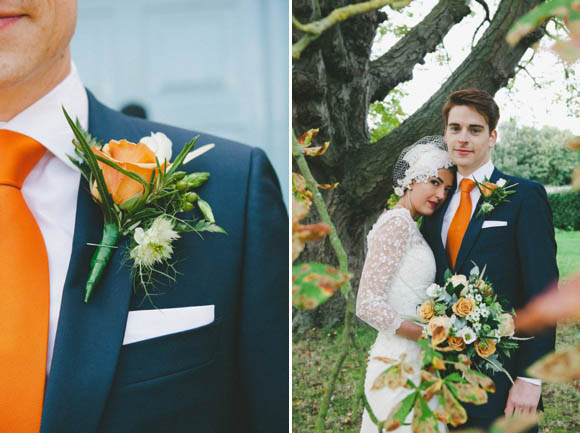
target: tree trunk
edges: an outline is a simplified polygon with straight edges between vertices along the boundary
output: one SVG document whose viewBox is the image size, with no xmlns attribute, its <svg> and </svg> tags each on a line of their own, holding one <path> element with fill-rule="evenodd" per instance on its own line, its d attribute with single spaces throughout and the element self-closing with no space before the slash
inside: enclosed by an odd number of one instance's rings
<svg viewBox="0 0 580 433">
<path fill-rule="evenodd" d="M 439 44 L 448 31 L 468 13 L 464 1 L 441 0 L 428 16 L 382 57 L 370 63 L 370 49 L 377 26 L 387 17 L 384 13 L 375 11 L 351 19 L 333 28 L 305 50 L 300 60 L 293 64 L 293 126 L 297 136 L 309 128 L 320 128 L 320 141 L 332 141 L 329 150 L 323 157 L 308 159 L 318 183 L 340 182 L 338 189 L 324 192 L 329 212 L 349 257 L 349 271 L 353 274 L 352 285 L 357 288 L 365 254 L 366 234 L 382 210 L 392 190 L 392 167 L 402 149 L 424 136 L 443 133 L 441 110 L 448 93 L 462 88 L 475 87 L 484 89 L 493 95 L 514 75 L 515 68 L 526 50 L 543 36 L 542 30 L 531 34 L 512 49 L 505 41 L 505 36 L 514 21 L 542 1 L 540 0 L 502 0 L 489 27 L 467 58 L 428 101 L 402 124 L 376 143 L 370 144 L 366 118 L 371 100 L 384 97 L 396 84 L 412 78 L 411 69 Z M 314 312 L 295 315 L 295 329 L 316 326 L 331 326 L 342 321 L 345 301 L 338 295 Z M 319 12 L 316 0 L 294 0 L 294 15 L 304 23 L 325 15 L 333 9 L 345 5 L 345 1 L 321 1 Z M 332 264 L 336 262 L 328 241 L 309 244 L 299 261 L 314 260 Z"/>
</svg>

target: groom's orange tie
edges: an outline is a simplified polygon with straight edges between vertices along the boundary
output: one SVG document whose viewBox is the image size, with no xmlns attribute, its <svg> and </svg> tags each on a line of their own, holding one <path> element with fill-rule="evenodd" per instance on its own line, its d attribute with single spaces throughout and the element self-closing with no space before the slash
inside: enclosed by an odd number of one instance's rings
<svg viewBox="0 0 580 433">
<path fill-rule="evenodd" d="M 461 190 L 460 203 L 450 225 L 447 238 L 446 250 L 450 265 L 452 270 L 455 270 L 456 261 L 463 238 L 469 224 L 472 212 L 472 203 L 470 194 L 476 184 L 472 179 L 464 178 L 461 182 L 460 186 Z"/>
<path fill-rule="evenodd" d="M 49 314 L 49 265 L 43 237 L 34 217 L 25 203 L 21 191 L 23 182 L 45 152 L 45 148 L 33 139 L 12 131 L 0 130 L 0 430 L 4 432 L 39 432 L 40 426 L 45 380 Z"/>
</svg>

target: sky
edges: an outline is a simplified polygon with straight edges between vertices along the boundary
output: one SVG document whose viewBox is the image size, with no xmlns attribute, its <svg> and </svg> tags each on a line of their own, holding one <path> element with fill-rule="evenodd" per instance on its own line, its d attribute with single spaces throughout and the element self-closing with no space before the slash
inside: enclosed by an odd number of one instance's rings
<svg viewBox="0 0 580 433">
<path fill-rule="evenodd" d="M 500 108 L 500 124 L 511 119 L 516 121 L 519 126 L 532 126 L 538 128 L 546 125 L 569 130 L 580 136 L 580 120 L 567 108 L 566 103 L 554 95 L 563 95 L 565 99 L 569 94 L 565 89 L 564 68 L 556 55 L 548 49 L 554 43 L 548 40 L 542 42 L 536 51 L 528 50 L 522 59 L 524 63 L 533 56 L 533 61 L 526 68 L 529 74 L 522 70 L 518 73 L 511 89 L 503 88 L 496 93 L 495 99 Z M 475 30 L 484 18 L 484 9 L 477 3 L 472 0 L 472 9 L 476 13 L 466 17 L 458 24 L 453 27 L 443 40 L 443 48 L 426 56 L 424 65 L 415 65 L 413 81 L 401 84 L 398 88 L 409 94 L 400 101 L 404 111 L 409 115 L 421 107 L 434 92 L 438 89 L 470 52 L 471 42 Z M 417 24 L 436 4 L 438 0 L 413 0 L 409 6 L 398 12 L 385 8 L 391 22 L 398 25 L 405 24 L 410 28 Z M 377 37 L 373 49 L 373 58 L 385 53 L 398 39 L 392 36 Z M 571 66 L 576 74 L 576 82 L 580 89 L 580 62 Z M 500 0 L 488 0 L 492 17 Z M 437 58 L 446 57 L 446 53 L 449 60 L 441 65 Z M 484 33 L 487 24 L 478 31 L 478 37 Z M 540 84 L 540 88 L 534 85 L 534 81 Z M 580 104 L 580 94 L 576 94 L 577 98 Z"/>
</svg>

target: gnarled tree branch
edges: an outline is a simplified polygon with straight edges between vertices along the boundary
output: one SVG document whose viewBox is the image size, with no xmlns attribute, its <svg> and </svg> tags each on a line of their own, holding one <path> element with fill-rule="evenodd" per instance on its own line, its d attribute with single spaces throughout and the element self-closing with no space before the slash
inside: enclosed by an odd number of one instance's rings
<svg viewBox="0 0 580 433">
<path fill-rule="evenodd" d="M 401 83 L 412 79 L 412 72 L 415 65 L 422 62 L 427 53 L 433 52 L 451 28 L 469 14 L 470 10 L 466 0 L 441 0 L 423 20 L 413 28 L 386 53 L 371 63 L 369 73 L 369 89 L 370 101 L 381 100 L 396 86 Z"/>
</svg>

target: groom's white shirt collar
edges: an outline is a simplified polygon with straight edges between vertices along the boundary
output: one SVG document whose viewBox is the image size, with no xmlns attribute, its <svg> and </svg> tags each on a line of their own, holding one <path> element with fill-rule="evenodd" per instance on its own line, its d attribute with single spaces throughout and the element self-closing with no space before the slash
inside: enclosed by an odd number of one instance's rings
<svg viewBox="0 0 580 433">
<path fill-rule="evenodd" d="M 80 172 L 70 161 L 66 155 L 74 155 L 74 148 L 72 142 L 74 135 L 63 114 L 63 105 L 73 120 L 78 118 L 82 126 L 86 129 L 88 125 L 88 96 L 74 64 L 69 75 L 51 91 L 9 121 L 0 123 L 0 128 L 15 131 L 35 139 L 48 149 L 46 153 L 32 170 L 23 184 L 22 191 L 24 199 L 35 218 L 43 235 L 48 256 L 50 281 L 50 305 L 47 362 L 47 371 L 49 373 L 53 352 L 64 284 L 69 265 L 74 234 L 77 198 L 80 178 Z"/>
<path fill-rule="evenodd" d="M 49 150 L 55 156 L 65 164 L 73 169 L 78 170 L 70 161 L 66 155 L 74 155 L 74 148 L 72 142 L 74 135 L 63 114 L 62 107 L 64 107 L 73 120 L 79 120 L 85 130 L 88 125 L 88 97 L 80 78 L 75 64 L 71 62 L 71 70 L 68 76 L 47 94 L 10 120 L 6 122 L 0 122 L 0 129 L 6 129 L 26 135 L 36 140 Z"/>
<path fill-rule="evenodd" d="M 458 171 L 457 176 L 457 189 L 459 189 L 461 181 L 466 177 L 481 183 L 486 179 L 490 179 L 493 172 L 495 168 L 490 159 L 488 162 L 487 162 L 472 173 L 470 175 L 466 176 L 461 175 Z"/>
</svg>

